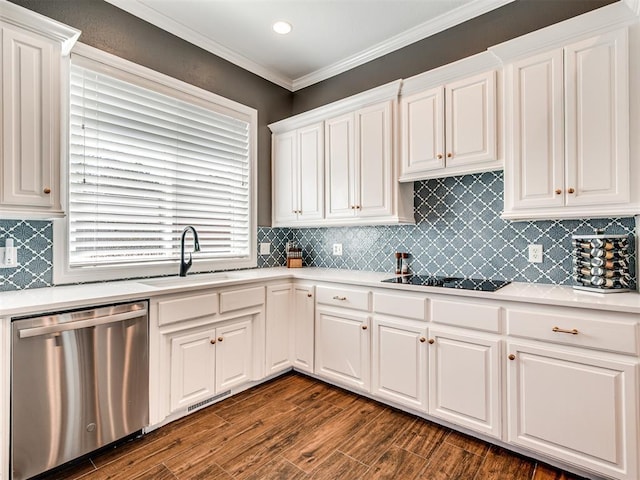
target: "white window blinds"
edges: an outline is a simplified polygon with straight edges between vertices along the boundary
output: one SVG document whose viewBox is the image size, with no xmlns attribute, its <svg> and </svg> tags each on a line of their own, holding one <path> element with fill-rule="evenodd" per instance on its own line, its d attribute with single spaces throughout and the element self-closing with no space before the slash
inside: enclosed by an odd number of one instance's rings
<svg viewBox="0 0 640 480">
<path fill-rule="evenodd" d="M 70 88 L 70 135 L 68 177 L 68 260 L 70 266 L 119 265 L 180 259 L 180 235 L 185 226 L 192 225 L 198 230 L 201 248 L 196 258 L 222 259 L 245 258 L 251 253 L 250 122 L 210 107 L 199 98 L 191 102 L 182 94 L 176 98 L 81 65 L 72 64 Z"/>
</svg>

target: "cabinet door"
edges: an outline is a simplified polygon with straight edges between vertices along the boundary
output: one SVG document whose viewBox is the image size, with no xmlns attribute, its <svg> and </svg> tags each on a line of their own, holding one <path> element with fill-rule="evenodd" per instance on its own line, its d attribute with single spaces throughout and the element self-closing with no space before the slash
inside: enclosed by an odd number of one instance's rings
<svg viewBox="0 0 640 480">
<path fill-rule="evenodd" d="M 624 203 L 629 201 L 629 136 L 628 61 L 627 30 L 623 29 L 570 45 L 565 48 L 567 164 L 567 205 L 596 205 L 604 203 Z"/>
<path fill-rule="evenodd" d="M 508 441 L 576 465 L 619 479 L 637 479 L 638 443 L 637 392 L 637 361 L 623 361 L 613 355 L 598 357 L 572 349 L 563 350 L 511 342 L 507 346 L 508 362 Z"/>
<path fill-rule="evenodd" d="M 209 328 L 200 330 L 173 334 L 170 338 L 171 359 L 170 368 L 170 413 L 182 410 L 188 406 L 209 398 L 215 395 L 215 370 L 216 348 L 215 344 L 216 334 L 214 329 Z"/>
<path fill-rule="evenodd" d="M 59 52 L 52 42 L 34 34 L 27 34 L 3 25 L 2 30 L 2 153 L 2 176 L 0 206 L 46 212 L 61 213 L 59 194 L 59 77 Z"/>
<path fill-rule="evenodd" d="M 330 310 L 318 309 L 316 327 L 316 374 L 360 390 L 369 391 L 370 362 L 369 357 L 370 346 L 369 323 L 369 316 L 365 314 L 347 313 L 337 310 Z"/>
<path fill-rule="evenodd" d="M 496 160 L 497 156 L 496 84 L 496 71 L 491 71 L 446 85 L 445 92 L 445 117 L 446 163 L 447 167 L 466 165 Z"/>
<path fill-rule="evenodd" d="M 490 335 L 472 335 L 453 333 L 435 328 L 429 331 L 429 414 L 482 433 L 499 438 L 501 434 L 500 345 L 498 338 Z"/>
<path fill-rule="evenodd" d="M 274 224 L 294 222 L 297 218 L 298 202 L 298 184 L 297 180 L 298 176 L 297 165 L 297 140 L 296 131 L 273 135 L 273 199 L 274 203 L 273 210 Z"/>
<path fill-rule="evenodd" d="M 372 391 L 375 395 L 427 412 L 427 358 L 426 327 L 418 323 L 405 320 L 382 317 L 374 317 L 373 344 Z"/>
<path fill-rule="evenodd" d="M 252 344 L 252 317 L 248 316 L 239 319 L 228 325 L 216 328 L 216 366 L 215 373 L 216 393 L 220 393 L 233 387 L 252 380 L 252 367 L 253 363 Z"/>
<path fill-rule="evenodd" d="M 357 181 L 355 204 L 357 215 L 365 217 L 390 215 L 393 209 L 392 200 L 393 175 L 392 160 L 393 148 L 392 125 L 392 102 L 389 101 L 358 110 L 355 115 L 356 147 L 355 177 Z"/>
<path fill-rule="evenodd" d="M 354 160 L 355 156 L 354 135 L 354 115 L 350 113 L 332 119 L 325 122 L 325 214 L 326 218 L 349 218 L 355 215 L 355 197 L 354 193 L 355 181 Z"/>
<path fill-rule="evenodd" d="M 511 128 L 511 134 L 506 136 L 510 154 L 507 155 L 505 173 L 505 206 L 506 210 L 545 207 L 559 207 L 564 205 L 564 139 L 563 76 L 563 51 L 560 49 L 522 60 L 509 65 L 506 70 L 507 93 L 507 106 L 509 113 L 508 128 Z"/>
<path fill-rule="evenodd" d="M 433 89 L 407 96 L 403 96 L 400 103 L 401 119 L 401 134 L 402 154 L 401 175 L 403 175 L 442 168 L 445 166 L 444 153 L 444 87 L 438 87 Z"/>
<path fill-rule="evenodd" d="M 298 220 L 315 220 L 323 218 L 324 200 L 324 129 L 323 122 L 299 130 L 297 135 L 298 149 L 298 177 L 299 187 L 298 196 L 299 200 L 298 215 Z"/>
<path fill-rule="evenodd" d="M 313 373 L 314 367 L 314 289 L 312 285 L 293 285 L 293 303 L 292 316 L 294 336 L 293 357 L 293 364 L 297 369 L 311 373 Z"/>
<path fill-rule="evenodd" d="M 291 328 L 292 320 L 291 315 L 292 287 L 289 283 L 285 285 L 271 286 L 267 287 L 266 312 L 266 362 L 267 374 L 275 373 L 291 367 Z"/>
</svg>

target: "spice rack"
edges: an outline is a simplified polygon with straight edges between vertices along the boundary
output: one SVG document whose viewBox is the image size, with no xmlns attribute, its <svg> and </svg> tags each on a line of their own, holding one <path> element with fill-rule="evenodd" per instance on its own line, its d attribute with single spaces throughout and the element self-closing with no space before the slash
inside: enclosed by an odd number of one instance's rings
<svg viewBox="0 0 640 480">
<path fill-rule="evenodd" d="M 575 289 L 603 293 L 617 293 L 630 291 L 631 275 L 630 276 L 628 247 L 631 240 L 628 235 L 614 235 L 595 234 L 591 235 L 572 235 L 574 273 Z"/>
<path fill-rule="evenodd" d="M 287 242 L 286 247 L 286 264 L 287 268 L 301 268 L 303 265 L 302 252 L 302 248 L 298 247 L 296 243 L 292 242 Z"/>
</svg>

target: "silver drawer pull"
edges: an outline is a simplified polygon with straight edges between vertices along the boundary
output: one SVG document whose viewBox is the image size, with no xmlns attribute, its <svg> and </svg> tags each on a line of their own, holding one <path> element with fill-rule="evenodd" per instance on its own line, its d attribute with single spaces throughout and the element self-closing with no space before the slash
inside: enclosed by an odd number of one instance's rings
<svg viewBox="0 0 640 480">
<path fill-rule="evenodd" d="M 333 297 L 334 300 L 338 300 L 343 301 L 347 300 L 347 297 L 343 296 L 339 296 L 337 295 Z"/>
<path fill-rule="evenodd" d="M 580 332 L 576 329 L 575 328 L 570 330 L 562 329 L 556 326 L 552 328 L 552 331 L 558 333 L 565 333 L 569 334 L 576 335 Z"/>
</svg>

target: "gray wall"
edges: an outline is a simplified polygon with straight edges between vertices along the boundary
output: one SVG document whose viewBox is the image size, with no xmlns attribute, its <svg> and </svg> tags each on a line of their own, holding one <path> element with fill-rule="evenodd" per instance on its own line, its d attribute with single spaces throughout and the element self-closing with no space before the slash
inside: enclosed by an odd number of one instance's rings
<svg viewBox="0 0 640 480">
<path fill-rule="evenodd" d="M 400 78 L 405 78 L 485 50 L 487 47 L 613 2 L 615 0 L 518 0 L 510 4 L 325 81 L 298 91 L 294 94 L 127 13 L 102 0 L 9 0 L 17 4 L 82 30 L 80 41 L 87 44 L 258 109 L 258 225 L 271 226 L 270 134 L 267 124 Z"/>
<path fill-rule="evenodd" d="M 11 0 L 12 2 L 79 29 L 83 32 L 79 41 L 228 98 L 258 109 L 258 225 L 271 226 L 271 214 L 270 131 L 266 125 L 290 115 L 292 98 L 291 92 L 203 50 L 123 11 L 102 0 Z"/>
<path fill-rule="evenodd" d="M 617 1 L 615 0 L 516 0 L 516 1 L 452 28 L 415 43 L 339 75 L 295 92 L 293 103 L 293 113 L 297 114 L 400 78 L 406 78 L 484 51 L 491 46 Z"/>
</svg>

